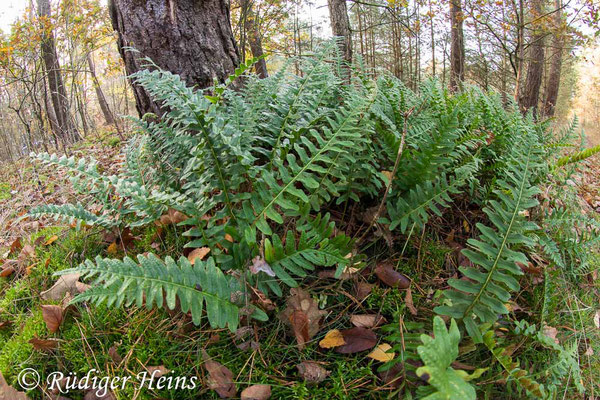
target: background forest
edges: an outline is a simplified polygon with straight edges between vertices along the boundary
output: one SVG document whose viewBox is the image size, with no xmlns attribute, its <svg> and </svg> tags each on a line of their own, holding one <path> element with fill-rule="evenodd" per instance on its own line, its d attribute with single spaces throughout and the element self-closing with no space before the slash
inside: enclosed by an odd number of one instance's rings
<svg viewBox="0 0 600 400">
<path fill-rule="evenodd" d="M 592 0 L 309 1 L 217 0 L 22 0 L 1 14 L 0 75 L 0 399 L 127 399 L 266 398 L 596 399 L 600 390 L 600 162 L 600 4 Z M 45 379 L 56 371 L 83 376 L 93 370 L 100 377 L 130 376 L 132 384 L 103 391 L 49 384 Z M 149 386 L 138 378 L 141 371 L 157 377 L 195 377 L 200 383 L 189 389 Z M 27 370 L 33 369 L 43 379 L 31 386 Z"/>
</svg>

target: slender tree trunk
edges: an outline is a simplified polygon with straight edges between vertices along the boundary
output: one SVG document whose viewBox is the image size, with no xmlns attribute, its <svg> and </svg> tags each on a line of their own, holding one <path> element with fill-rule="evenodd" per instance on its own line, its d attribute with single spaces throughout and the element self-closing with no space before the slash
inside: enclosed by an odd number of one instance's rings
<svg viewBox="0 0 600 400">
<path fill-rule="evenodd" d="M 563 16 L 561 0 L 556 0 L 556 9 L 554 17 L 555 21 L 554 32 L 554 36 L 552 42 L 552 51 L 549 76 L 546 87 L 546 91 L 542 109 L 543 116 L 550 117 L 554 115 L 559 90 L 562 65 L 562 59 L 564 44 L 563 20 Z"/>
<path fill-rule="evenodd" d="M 86 55 L 88 67 L 92 78 L 92 83 L 94 87 L 96 95 L 100 108 L 105 120 L 107 125 L 115 124 L 115 120 L 113 115 L 110 109 L 107 101 L 96 75 L 95 68 L 90 52 Z"/>
<path fill-rule="evenodd" d="M 348 80 L 350 76 L 350 67 L 352 63 L 352 39 L 348 14 L 345 0 L 328 0 L 328 4 L 333 35 L 341 38 L 339 44 L 341 54 L 345 63 L 346 77 Z"/>
<path fill-rule="evenodd" d="M 463 30 L 463 18 L 461 2 L 463 0 L 450 0 L 451 37 L 450 71 L 450 87 L 451 91 L 456 91 L 460 89 L 464 80 L 464 72 L 465 54 Z"/>
<path fill-rule="evenodd" d="M 530 46 L 529 59 L 529 65 L 528 65 L 524 91 L 520 99 L 521 112 L 525 113 L 532 109 L 534 117 L 537 118 L 537 110 L 544 65 L 544 33 L 539 20 L 533 24 L 534 33 L 532 37 L 532 42 Z M 542 0 L 534 0 L 531 2 L 532 12 L 532 18 L 539 18 L 542 14 Z"/>
<path fill-rule="evenodd" d="M 242 7 L 245 11 L 244 28 L 245 35 L 249 44 L 252 55 L 255 59 L 263 56 L 263 51 L 261 37 L 259 31 L 258 31 L 257 16 L 253 10 L 251 1 L 247 0 L 243 0 Z M 255 70 L 258 76 L 262 78 L 268 77 L 267 67 L 265 59 L 261 58 L 255 65 Z"/>
<path fill-rule="evenodd" d="M 431 42 L 432 64 L 432 74 L 434 78 L 436 75 L 436 68 L 435 47 L 435 41 L 434 24 L 434 20 L 432 8 L 432 0 L 429 0 L 428 3 L 429 7 L 430 21 L 430 28 Z"/>
<path fill-rule="evenodd" d="M 67 95 L 63 80 L 52 30 L 49 26 L 50 10 L 50 4 L 49 0 L 38 0 L 38 13 L 42 20 L 44 27 L 41 47 L 44 64 L 50 90 L 50 96 L 56 117 L 58 130 L 57 134 L 63 140 L 67 142 L 73 142 L 81 139 L 73 123 L 73 120 L 70 114 L 70 109 Z"/>
<path fill-rule="evenodd" d="M 188 85 L 203 88 L 211 87 L 215 79 L 222 82 L 236 69 L 240 59 L 231 28 L 229 2 L 222 0 L 109 0 L 109 9 L 113 26 L 118 34 L 118 47 L 125 64 L 127 74 L 131 74 L 144 68 L 144 57 L 149 57 L 161 68 L 179 75 Z M 154 102 L 143 88 L 137 85 L 133 85 L 137 111 L 140 116 L 150 112 L 161 116 L 160 105 Z M 138 52 L 127 51 L 128 47 L 135 48 Z"/>
</svg>

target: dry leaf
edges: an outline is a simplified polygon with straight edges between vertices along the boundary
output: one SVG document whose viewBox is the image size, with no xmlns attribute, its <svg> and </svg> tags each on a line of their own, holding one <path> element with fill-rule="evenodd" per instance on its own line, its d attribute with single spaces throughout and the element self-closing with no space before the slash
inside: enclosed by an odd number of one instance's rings
<svg viewBox="0 0 600 400">
<path fill-rule="evenodd" d="M 234 242 L 234 241 L 233 237 L 229 234 L 226 233 L 224 236 L 226 238 L 224 239 L 232 243 Z"/>
<path fill-rule="evenodd" d="M 545 325 L 543 329 L 543 333 L 544 335 L 549 337 L 549 338 L 553 339 L 556 344 L 559 344 L 559 340 L 557 338 L 558 331 L 556 328 L 546 325 Z"/>
<path fill-rule="evenodd" d="M 320 321 L 327 312 L 319 310 L 317 302 L 305 291 L 299 288 L 291 288 L 287 303 L 287 308 L 281 313 L 280 318 L 291 327 L 298 341 L 298 347 L 301 351 L 304 347 L 304 344 L 314 336 L 320 330 Z"/>
<path fill-rule="evenodd" d="M 168 374 L 170 371 L 163 365 L 159 365 L 161 366 L 150 366 L 146 367 L 146 369 L 150 375 L 157 379 Z"/>
<path fill-rule="evenodd" d="M 271 268 L 269 264 L 261 257 L 260 256 L 256 256 L 252 261 L 253 263 L 250 267 L 250 269 L 251 273 L 256 275 L 257 274 L 261 271 L 268 275 L 269 276 L 274 277 L 276 276 L 274 272 Z"/>
<path fill-rule="evenodd" d="M 15 273 L 15 268 L 11 265 L 3 267 L 3 268 L 0 272 L 0 277 L 7 277 Z"/>
<path fill-rule="evenodd" d="M 208 381 L 208 387 L 218 393 L 221 398 L 230 398 L 236 396 L 237 390 L 233 382 L 234 378 L 233 373 L 228 368 L 217 362 L 210 359 L 206 351 L 202 350 L 204 360 L 204 366 L 209 374 Z"/>
<path fill-rule="evenodd" d="M 8 385 L 0 370 L 0 400 L 29 400 L 28 396 L 23 392 L 21 392 Z"/>
<path fill-rule="evenodd" d="M 319 342 L 319 346 L 323 348 L 330 348 L 340 346 L 345 344 L 345 341 L 340 331 L 336 329 L 328 331 L 323 339 Z"/>
<path fill-rule="evenodd" d="M 114 241 L 108 246 L 107 251 L 108 254 L 113 256 L 117 254 L 118 250 L 118 247 L 116 241 Z"/>
<path fill-rule="evenodd" d="M 405 303 L 411 314 L 415 316 L 418 314 L 417 310 L 414 306 L 412 296 L 412 292 L 410 287 L 406 290 Z"/>
<path fill-rule="evenodd" d="M 397 287 L 401 289 L 405 289 L 410 287 L 410 280 L 405 276 L 394 269 L 393 265 L 387 262 L 382 263 L 378 264 L 374 271 L 378 278 L 384 283 L 389 286 L 393 287 Z"/>
<path fill-rule="evenodd" d="M 9 328 L 12 324 L 12 322 L 7 320 L 3 321 L 0 321 L 0 329 L 2 329 Z"/>
<path fill-rule="evenodd" d="M 297 368 L 302 378 L 307 382 L 312 383 L 316 383 L 321 382 L 329 376 L 331 372 L 328 371 L 316 362 L 312 361 L 305 361 L 297 365 Z"/>
<path fill-rule="evenodd" d="M 42 313 L 43 319 L 49 331 L 53 333 L 58 331 L 59 328 L 62 323 L 63 319 L 63 311 L 61 307 L 56 305 L 42 305 Z"/>
<path fill-rule="evenodd" d="M 117 349 L 118 345 L 119 344 L 115 343 L 109 348 L 108 353 L 109 357 L 116 363 L 118 364 L 122 362 L 122 357 L 118 354 Z"/>
<path fill-rule="evenodd" d="M 358 327 L 353 328 L 341 331 L 342 334 L 346 343 L 345 345 L 335 348 L 338 353 L 346 354 L 359 352 L 373 348 L 377 343 L 377 338 L 374 332 L 369 329 Z"/>
<path fill-rule="evenodd" d="M 59 341 L 52 339 L 41 339 L 36 336 L 33 337 L 33 338 L 29 340 L 29 343 L 35 348 L 33 349 L 44 351 L 51 350 L 55 349 L 58 345 Z"/>
<path fill-rule="evenodd" d="M 398 388 L 401 384 L 404 376 L 403 371 L 403 367 L 402 363 L 395 363 L 390 369 L 380 372 L 378 375 L 382 380 L 386 386 L 393 388 Z"/>
<path fill-rule="evenodd" d="M 57 235 L 53 235 L 44 242 L 44 245 L 48 246 L 49 245 L 55 242 L 58 238 L 58 236 Z"/>
<path fill-rule="evenodd" d="M 21 236 L 20 238 L 19 236 L 18 238 L 14 240 L 10 246 L 10 248 L 9 252 L 11 253 L 15 253 L 20 250 L 21 250 L 22 246 Z"/>
<path fill-rule="evenodd" d="M 109 389 L 105 394 L 103 389 L 98 389 L 96 390 L 91 390 L 86 393 L 84 397 L 84 400 L 116 400 L 116 397 Z M 99 395 L 98 393 L 103 393 L 103 395 Z"/>
<path fill-rule="evenodd" d="M 241 400 L 265 400 L 270 398 L 271 394 L 271 386 L 264 384 L 257 384 L 246 388 L 242 391 L 241 396 Z"/>
<path fill-rule="evenodd" d="M 364 300 L 371 292 L 373 288 L 375 285 L 374 284 L 370 284 L 366 282 L 358 282 L 355 287 L 355 297 L 360 301 Z"/>
<path fill-rule="evenodd" d="M 370 328 L 375 327 L 384 323 L 387 322 L 383 316 L 375 314 L 358 314 L 350 316 L 350 321 L 353 325 L 357 327 Z"/>
<path fill-rule="evenodd" d="M 600 329 L 600 310 L 597 310 L 593 318 L 594 323 L 596 327 L 596 328 Z"/>
<path fill-rule="evenodd" d="M 391 348 L 390 344 L 384 343 L 380 343 L 382 344 L 377 345 L 374 350 L 370 352 L 367 356 L 368 357 L 381 362 L 387 362 L 393 360 L 395 356 L 394 352 L 388 352 Z"/>
<path fill-rule="evenodd" d="M 76 294 L 82 292 L 78 290 L 77 284 L 80 276 L 81 275 L 77 273 L 73 273 L 60 276 L 54 285 L 49 289 L 39 294 L 43 300 L 50 300 L 57 301 L 62 300 L 66 293 Z"/>
<path fill-rule="evenodd" d="M 203 260 L 206 255 L 210 253 L 211 249 L 207 247 L 203 247 L 201 248 L 197 248 L 192 251 L 187 257 L 190 263 L 193 265 L 196 259 Z"/>
</svg>

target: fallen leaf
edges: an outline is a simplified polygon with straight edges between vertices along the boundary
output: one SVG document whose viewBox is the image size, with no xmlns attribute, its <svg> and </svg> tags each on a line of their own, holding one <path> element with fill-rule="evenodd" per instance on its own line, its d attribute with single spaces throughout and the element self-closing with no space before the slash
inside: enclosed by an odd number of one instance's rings
<svg viewBox="0 0 600 400">
<path fill-rule="evenodd" d="M 312 383 L 318 383 L 324 380 L 332 373 L 328 371 L 316 362 L 312 361 L 305 361 L 297 365 L 297 368 L 301 377 L 307 382 Z"/>
<path fill-rule="evenodd" d="M 30 258 L 34 258 L 35 256 L 35 249 L 30 245 L 25 245 L 21 250 L 18 257 L 21 261 L 21 259 Z"/>
<path fill-rule="evenodd" d="M 359 352 L 373 348 L 377 343 L 377 338 L 375 334 L 372 330 L 360 327 L 353 328 L 341 331 L 342 334 L 346 343 L 345 345 L 335 348 L 338 353 L 346 354 Z"/>
<path fill-rule="evenodd" d="M 600 329 L 600 310 L 597 310 L 593 318 L 594 323 L 596 327 L 596 328 Z"/>
<path fill-rule="evenodd" d="M 368 357 L 381 362 L 387 362 L 393 360 L 395 356 L 395 352 L 388 352 L 391 348 L 390 344 L 385 343 L 381 343 L 374 348 L 367 356 Z"/>
<path fill-rule="evenodd" d="M 251 273 L 256 275 L 257 274 L 262 271 L 263 272 L 269 276 L 274 277 L 276 276 L 274 272 L 271 268 L 269 264 L 261 257 L 260 256 L 256 256 L 252 261 L 253 262 L 250 268 Z"/>
<path fill-rule="evenodd" d="M 405 299 L 405 303 L 411 314 L 415 316 L 419 313 L 418 312 L 413 303 L 412 294 L 411 288 L 409 287 L 406 291 Z"/>
<path fill-rule="evenodd" d="M 594 352 L 592 347 L 587 347 L 586 352 L 585 351 L 584 355 L 589 356 L 595 355 L 594 354 Z"/>
<path fill-rule="evenodd" d="M 28 396 L 23 392 L 21 392 L 8 385 L 6 381 L 1 372 L 0 373 L 0 400 L 29 400 Z"/>
<path fill-rule="evenodd" d="M 33 338 L 29 340 L 29 343 L 35 348 L 33 349 L 44 351 L 51 350 L 55 349 L 58 345 L 58 341 L 53 339 L 41 339 L 36 336 L 33 337 Z"/>
<path fill-rule="evenodd" d="M 43 319 L 49 331 L 53 333 L 58 331 L 59 328 L 62 323 L 63 319 L 63 311 L 61 307 L 56 305 L 42 305 L 42 313 Z"/>
<path fill-rule="evenodd" d="M 0 277 L 7 277 L 11 275 L 16 271 L 14 267 L 11 265 L 4 267 L 3 268 L 0 272 Z"/>
<path fill-rule="evenodd" d="M 196 259 L 203 260 L 206 255 L 210 253 L 211 249 L 207 247 L 203 247 L 201 248 L 197 248 L 193 250 L 192 251 L 187 257 L 190 263 L 193 265 Z"/>
<path fill-rule="evenodd" d="M 345 344 L 345 341 L 340 331 L 336 329 L 328 331 L 323 339 L 319 342 L 319 346 L 323 348 L 330 348 L 340 346 Z"/>
<path fill-rule="evenodd" d="M 19 237 L 15 239 L 10 246 L 10 253 L 15 253 L 22 249 L 22 244 L 21 237 Z"/>
<path fill-rule="evenodd" d="M 548 337 L 552 339 L 553 339 L 556 344 L 559 344 L 559 340 L 556 337 L 558 333 L 558 330 L 554 327 L 550 327 L 552 326 L 545 325 L 543 328 L 543 334 Z"/>
<path fill-rule="evenodd" d="M 3 321 L 0 321 L 0 329 L 2 329 L 9 328 L 12 324 L 12 322 L 7 320 Z"/>
<path fill-rule="evenodd" d="M 115 343 L 109 348 L 108 353 L 109 357 L 116 363 L 118 364 L 122 362 L 122 357 L 118 354 L 117 349 L 118 345 L 119 344 Z"/>
<path fill-rule="evenodd" d="M 44 245 L 48 246 L 49 245 L 55 242 L 58 238 L 58 236 L 57 235 L 53 235 L 45 241 Z"/>
<path fill-rule="evenodd" d="M 204 366 L 209 374 L 208 381 L 208 387 L 218 393 L 221 398 L 230 398 L 236 396 L 237 390 L 233 381 L 234 380 L 233 373 L 227 368 L 221 364 L 210 359 L 206 351 L 202 350 L 204 360 Z"/>
<path fill-rule="evenodd" d="M 265 400 L 270 398 L 271 394 L 271 386 L 264 384 L 257 384 L 248 387 L 242 391 L 241 396 L 241 400 Z"/>
<path fill-rule="evenodd" d="M 397 287 L 401 289 L 405 289 L 410 287 L 410 280 L 405 276 L 394 269 L 392 264 L 386 262 L 378 264 L 374 271 L 378 278 L 384 283 L 389 286 L 393 287 Z"/>
<path fill-rule="evenodd" d="M 232 243 L 234 242 L 234 240 L 232 236 L 229 234 L 227 233 L 224 235 L 225 239 L 226 240 Z"/>
<path fill-rule="evenodd" d="M 87 284 L 78 281 L 74 283 L 76 284 L 75 285 L 78 293 L 82 293 L 89 289 L 91 286 Z"/>
<path fill-rule="evenodd" d="M 170 372 L 164 365 L 159 365 L 161 366 L 150 366 L 146 367 L 146 369 L 150 375 L 154 377 L 156 379 L 166 375 Z"/>
<path fill-rule="evenodd" d="M 40 293 L 41 298 L 44 300 L 50 300 L 57 301 L 62 300 L 66 293 L 76 294 L 81 292 L 77 286 L 78 281 L 81 275 L 77 273 L 73 273 L 60 276 L 53 286 L 49 289 Z"/>
<path fill-rule="evenodd" d="M 84 399 L 85 400 L 116 400 L 116 398 L 114 394 L 109 390 L 104 393 L 104 389 L 98 389 L 96 390 L 92 389 L 85 394 Z M 102 392 L 102 395 L 98 394 Z"/>
<path fill-rule="evenodd" d="M 291 288 L 290 295 L 287 300 L 287 308 L 281 313 L 280 318 L 291 327 L 298 341 L 298 347 L 301 351 L 304 347 L 304 344 L 314 336 L 320 330 L 320 321 L 326 313 L 318 308 L 318 303 L 305 291 L 299 288 Z"/>
<path fill-rule="evenodd" d="M 397 388 L 401 385 L 404 375 L 403 373 L 404 369 L 402 363 L 395 363 L 391 368 L 381 372 L 378 375 L 382 380 L 386 386 L 393 388 Z"/>
<path fill-rule="evenodd" d="M 384 323 L 387 322 L 383 316 L 375 314 L 358 314 L 350 316 L 350 321 L 353 325 L 357 327 L 370 328 L 375 327 Z"/>
<path fill-rule="evenodd" d="M 360 301 L 364 300 L 371 292 L 373 288 L 375 285 L 374 284 L 370 284 L 366 282 L 358 282 L 355 287 L 355 297 Z"/>
<path fill-rule="evenodd" d="M 113 256 L 117 254 L 118 249 L 116 241 L 114 241 L 108 246 L 107 251 L 108 254 Z"/>
</svg>

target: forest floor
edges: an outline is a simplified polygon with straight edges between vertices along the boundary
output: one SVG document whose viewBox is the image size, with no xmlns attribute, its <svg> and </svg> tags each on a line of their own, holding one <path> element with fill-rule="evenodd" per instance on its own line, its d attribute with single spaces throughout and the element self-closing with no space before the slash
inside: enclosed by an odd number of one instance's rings
<svg viewBox="0 0 600 400">
<path fill-rule="evenodd" d="M 24 159 L 12 165 L 3 164 L 0 170 L 0 353 L 0 370 L 8 383 L 18 389 L 17 375 L 25 367 L 35 368 L 43 377 L 54 371 L 70 371 L 81 375 L 93 368 L 108 376 L 136 376 L 141 371 L 169 372 L 175 376 L 198 376 L 201 384 L 194 390 L 153 390 L 132 384 L 103 398 L 77 391 L 64 395 L 69 398 L 142 399 L 165 398 L 182 399 L 217 398 L 215 391 L 242 390 L 250 384 L 263 383 L 271 385 L 274 398 L 385 398 L 396 391 L 403 381 L 390 379 L 391 374 L 377 370 L 383 363 L 372 353 L 340 354 L 317 345 L 329 330 L 361 326 L 373 327 L 383 342 L 386 335 L 379 317 L 409 326 L 430 321 L 433 313 L 431 305 L 454 267 L 456 250 L 453 244 L 472 229 L 466 219 L 455 233 L 456 238 L 415 235 L 401 253 L 394 254 L 391 260 L 413 282 L 412 291 L 403 291 L 379 285 L 368 268 L 360 273 L 362 279 L 332 280 L 325 274 L 311 282 L 306 291 L 321 293 L 318 299 L 310 300 L 326 313 L 319 332 L 302 352 L 298 350 L 289 329 L 278 316 L 284 307 L 282 299 L 264 299 L 271 311 L 270 323 L 244 327 L 234 335 L 225 330 L 210 330 L 208 326 L 194 327 L 188 316 L 156 309 L 93 307 L 85 304 L 66 308 L 70 292 L 53 274 L 97 255 L 118 257 L 148 252 L 175 257 L 186 253 L 185 239 L 175 227 L 153 226 L 117 236 L 86 227 L 79 229 L 47 219 L 35 220 L 21 217 L 33 206 L 41 204 L 60 204 L 77 201 L 71 188 L 59 171 L 44 170 Z M 565 342 L 575 335 L 586 339 L 580 342 L 583 383 L 592 399 L 600 397 L 600 284 L 597 274 L 600 263 L 600 255 L 593 270 L 581 284 L 559 292 L 553 304 L 552 325 L 545 328 L 557 341 Z M 600 156 L 584 162 L 568 184 L 577 187 L 582 213 L 600 216 Z M 74 156 L 94 157 L 105 170 L 117 170 L 121 160 L 121 143 L 108 135 L 100 141 L 81 143 L 73 149 Z M 533 270 L 512 305 L 515 315 L 529 315 L 536 312 L 543 275 Z M 237 388 L 228 388 L 208 380 L 204 352 L 230 370 Z M 543 363 L 544 352 L 514 346 L 512 355 L 525 363 Z M 460 369 L 471 370 L 485 363 L 466 349 L 460 359 Z M 367 266 L 383 262 L 377 255 L 386 253 L 385 239 L 373 242 Z M 49 320 L 41 305 L 57 305 L 65 309 L 59 319 Z M 41 391 L 27 393 L 32 398 L 58 398 L 43 386 Z M 520 398 L 518 393 L 500 393 L 489 393 L 488 398 Z M 574 394 L 565 392 L 563 398 L 577 398 Z M 393 319 L 402 314 L 400 322 Z"/>
</svg>

